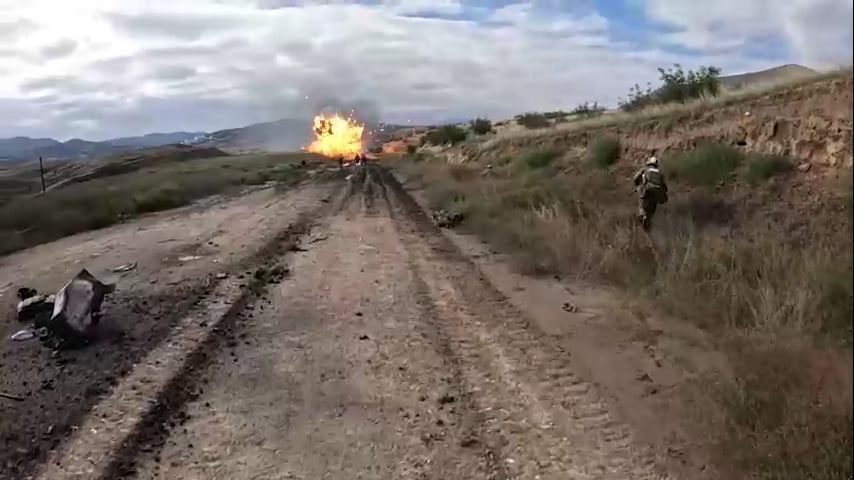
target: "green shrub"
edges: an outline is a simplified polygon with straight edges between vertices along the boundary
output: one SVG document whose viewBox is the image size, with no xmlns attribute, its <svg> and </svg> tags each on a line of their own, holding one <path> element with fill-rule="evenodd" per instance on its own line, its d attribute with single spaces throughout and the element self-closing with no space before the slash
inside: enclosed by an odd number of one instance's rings
<svg viewBox="0 0 854 480">
<path fill-rule="evenodd" d="M 407 154 L 412 155 L 416 153 L 417 147 L 417 146 L 412 144 L 408 144 L 406 147 L 406 150 Z"/>
<path fill-rule="evenodd" d="M 726 145 L 716 144 L 705 144 L 693 151 L 676 153 L 663 158 L 662 165 L 667 175 L 676 180 L 683 181 L 697 185 L 712 186 L 727 179 L 743 163 L 744 155 L 740 150 Z"/>
<path fill-rule="evenodd" d="M 531 113 L 526 113 L 515 117 L 517 124 L 525 127 L 531 129 L 545 128 L 551 125 L 551 124 L 547 117 L 540 113 L 533 112 Z"/>
<path fill-rule="evenodd" d="M 693 99 L 697 99 L 707 96 L 717 96 L 720 91 L 720 68 L 711 66 L 703 67 L 696 71 L 690 70 L 685 72 L 679 64 L 674 64 L 673 68 L 666 70 L 662 68 L 658 69 L 662 86 L 653 91 L 649 83 L 646 90 L 642 90 L 637 84 L 631 88 L 627 99 L 620 101 L 620 108 L 625 111 L 636 111 L 656 104 L 683 103 Z"/>
<path fill-rule="evenodd" d="M 752 154 L 747 157 L 744 173 L 744 176 L 748 182 L 755 185 L 767 180 L 773 176 L 791 171 L 795 165 L 793 161 L 789 157 L 782 155 L 772 155 Z"/>
<path fill-rule="evenodd" d="M 600 137 L 593 140 L 589 148 L 588 157 L 590 163 L 599 168 L 606 169 L 615 163 L 619 159 L 620 151 L 620 143 L 618 139 L 611 137 Z"/>
<path fill-rule="evenodd" d="M 423 142 L 438 146 L 449 144 L 454 145 L 465 140 L 467 136 L 467 134 L 465 130 L 455 125 L 448 124 L 432 130 L 428 131 L 423 138 Z"/>
<path fill-rule="evenodd" d="M 492 123 L 490 120 L 483 118 L 478 118 L 471 121 L 470 125 L 472 132 L 478 135 L 483 135 L 492 132 Z"/>
<path fill-rule="evenodd" d="M 523 158 L 523 162 L 529 169 L 534 170 L 543 168 L 549 166 L 560 156 L 560 152 L 555 149 L 544 149 L 538 150 L 529 153 Z"/>
</svg>

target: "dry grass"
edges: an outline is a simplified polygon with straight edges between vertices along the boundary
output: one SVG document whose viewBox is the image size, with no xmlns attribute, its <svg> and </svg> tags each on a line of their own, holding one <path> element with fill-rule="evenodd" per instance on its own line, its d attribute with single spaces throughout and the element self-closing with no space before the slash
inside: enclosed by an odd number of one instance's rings
<svg viewBox="0 0 854 480">
<path fill-rule="evenodd" d="M 430 201 L 437 207 L 465 214 L 465 227 L 513 257 L 521 272 L 581 277 L 620 285 L 639 297 L 656 302 L 657 306 L 710 332 L 737 368 L 732 383 L 717 383 L 715 407 L 723 412 L 723 421 L 707 426 L 714 435 L 711 444 L 722 465 L 736 467 L 739 475 L 771 480 L 815 478 L 847 480 L 851 459 L 851 394 L 837 384 L 816 389 L 815 352 L 828 351 L 834 367 L 850 353 L 852 306 L 852 248 L 850 210 L 811 219 L 807 228 L 791 229 L 785 219 L 763 220 L 768 212 L 740 213 L 724 188 L 692 187 L 691 193 L 675 194 L 654 221 L 655 252 L 635 222 L 635 199 L 623 181 L 579 158 L 540 169 L 518 169 L 514 161 L 493 169 L 489 175 L 481 175 L 482 166 L 426 161 L 413 167 L 428 186 Z M 670 189 L 685 192 L 691 179 L 704 186 L 707 174 L 717 180 L 730 178 L 741 161 L 729 165 L 726 172 L 711 171 L 699 160 L 683 183 L 674 179 Z M 698 154 L 697 158 L 719 158 L 718 152 Z M 849 201 L 843 193 L 830 203 Z M 761 172 L 778 171 L 761 167 Z"/>
<path fill-rule="evenodd" d="M 597 128 L 612 127 L 675 116 L 675 115 L 701 111 L 707 109 L 735 104 L 796 87 L 852 74 L 852 68 L 848 66 L 808 78 L 792 79 L 763 83 L 757 83 L 741 89 L 722 91 L 720 95 L 712 97 L 706 97 L 684 103 L 672 103 L 653 106 L 634 112 L 609 111 L 595 117 L 576 117 L 576 120 L 557 124 L 544 125 L 540 128 L 517 130 L 509 130 L 487 143 L 499 142 L 504 139 L 516 137 L 535 137 L 553 135 L 558 133 Z M 483 148 L 489 148 L 486 143 Z"/>
<path fill-rule="evenodd" d="M 0 254 L 4 254 L 80 232 L 105 227 L 138 215 L 182 206 L 203 197 L 227 192 L 241 186 L 262 184 L 272 181 L 284 186 L 292 184 L 305 176 L 305 168 L 300 164 L 303 160 L 316 162 L 316 157 L 306 154 L 266 155 L 224 157 L 212 159 L 186 160 L 176 163 L 160 164 L 137 171 L 70 184 L 68 187 L 49 191 L 42 195 L 13 198 L 0 207 Z"/>
</svg>

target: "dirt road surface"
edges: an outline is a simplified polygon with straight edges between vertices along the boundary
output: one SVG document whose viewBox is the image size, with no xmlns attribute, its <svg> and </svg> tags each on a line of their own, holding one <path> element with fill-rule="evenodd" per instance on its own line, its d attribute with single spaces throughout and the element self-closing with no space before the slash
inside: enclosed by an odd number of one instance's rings
<svg viewBox="0 0 854 480">
<path fill-rule="evenodd" d="M 92 252 L 111 252 L 98 268 L 139 258 L 139 269 L 118 283 L 128 297 L 117 296 L 105 318 L 119 318 L 122 342 L 108 337 L 87 350 L 59 354 L 59 359 L 31 345 L 3 345 L 3 390 L 28 391 L 27 401 L 3 405 L 0 431 L 6 443 L 0 477 L 51 479 L 514 479 L 671 479 L 659 458 L 626 426 L 593 385 L 579 376 L 564 345 L 533 325 L 433 223 L 386 169 L 368 164 L 355 170 L 347 182 L 307 186 L 280 197 L 260 191 L 239 199 L 162 216 L 67 241 L 75 256 L 51 246 L 24 253 L 2 267 L 12 273 L 18 264 L 35 279 L 36 255 L 50 258 L 69 273 L 80 266 L 70 259 Z M 170 263 L 177 254 L 204 256 L 196 261 Z M 31 384 L 27 378 L 52 379 L 52 388 Z M 225 280 L 205 280 L 221 271 L 231 272 Z M 132 247 L 134 254 L 117 255 Z"/>
</svg>

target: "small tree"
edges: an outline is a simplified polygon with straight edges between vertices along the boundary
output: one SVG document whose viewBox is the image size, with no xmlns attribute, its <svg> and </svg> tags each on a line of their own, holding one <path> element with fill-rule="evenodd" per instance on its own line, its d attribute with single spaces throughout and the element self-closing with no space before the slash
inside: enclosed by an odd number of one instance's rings
<svg viewBox="0 0 854 480">
<path fill-rule="evenodd" d="M 450 124 L 428 131 L 423 138 L 422 142 L 438 146 L 448 144 L 452 145 L 464 141 L 468 135 L 465 130 L 455 125 Z"/>
<path fill-rule="evenodd" d="M 598 102 L 587 102 L 578 105 L 571 113 L 572 114 L 581 117 L 589 117 L 601 115 L 605 111 L 604 107 L 599 105 Z"/>
<path fill-rule="evenodd" d="M 472 132 L 478 135 L 483 135 L 492 132 L 492 122 L 485 118 L 478 118 L 469 122 Z"/>
<path fill-rule="evenodd" d="M 642 90 L 637 83 L 629 92 L 627 99 L 620 101 L 620 108 L 625 111 L 636 111 L 655 104 L 682 103 L 705 96 L 717 96 L 720 92 L 720 68 L 711 66 L 702 66 L 696 71 L 688 70 L 687 72 L 677 63 L 672 68 L 666 69 L 662 68 L 658 69 L 662 86 L 653 91 L 649 83 L 646 90 Z"/>
</svg>

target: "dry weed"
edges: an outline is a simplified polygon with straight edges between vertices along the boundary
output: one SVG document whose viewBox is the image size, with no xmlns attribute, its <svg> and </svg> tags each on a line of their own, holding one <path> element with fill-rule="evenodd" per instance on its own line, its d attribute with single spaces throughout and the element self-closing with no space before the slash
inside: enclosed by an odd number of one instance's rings
<svg viewBox="0 0 854 480">
<path fill-rule="evenodd" d="M 515 168 L 513 163 L 496 168 L 489 177 L 452 174 L 448 165 L 435 161 L 417 165 L 435 205 L 465 214 L 465 227 L 511 255 L 522 272 L 574 276 L 609 281 L 652 300 L 675 316 L 697 324 L 717 338 L 737 369 L 730 384 L 716 380 L 716 407 L 723 412 L 725 421 L 711 429 L 718 451 L 735 458 L 740 474 L 771 480 L 815 478 L 842 479 L 851 462 L 851 399 L 828 406 L 826 396 L 840 397 L 847 387 L 823 385 L 817 394 L 809 349 L 824 344 L 837 360 L 850 353 L 852 302 L 852 245 L 850 232 L 837 227 L 845 218 L 809 218 L 812 237 L 797 243 L 788 238 L 786 224 L 758 221 L 763 212 L 749 214 L 738 211 L 729 199 L 711 189 L 700 188 L 688 195 L 674 195 L 655 220 L 652 245 L 634 223 L 635 197 L 604 170 L 576 165 L 558 165 L 548 172 Z"/>
</svg>

